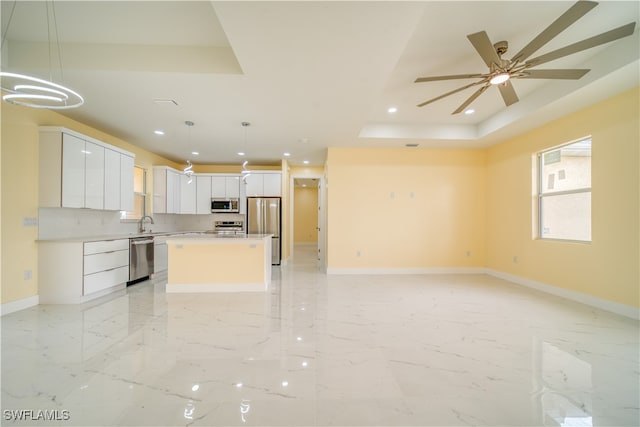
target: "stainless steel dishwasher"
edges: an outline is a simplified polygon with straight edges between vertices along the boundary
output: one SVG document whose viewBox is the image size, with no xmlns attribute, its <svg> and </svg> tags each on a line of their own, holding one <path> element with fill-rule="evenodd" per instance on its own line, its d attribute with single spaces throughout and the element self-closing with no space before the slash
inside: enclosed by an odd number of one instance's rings
<svg viewBox="0 0 640 427">
<path fill-rule="evenodd" d="M 130 238 L 130 245 L 129 284 L 144 278 L 148 278 L 154 271 L 154 241 L 153 237 Z"/>
</svg>

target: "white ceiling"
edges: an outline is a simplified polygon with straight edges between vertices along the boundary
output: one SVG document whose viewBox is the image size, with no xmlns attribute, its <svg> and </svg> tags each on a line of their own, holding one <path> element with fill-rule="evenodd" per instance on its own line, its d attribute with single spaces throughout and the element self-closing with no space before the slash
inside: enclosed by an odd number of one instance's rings
<svg viewBox="0 0 640 427">
<path fill-rule="evenodd" d="M 475 89 L 469 89 L 419 109 L 416 104 L 471 82 L 463 80 L 414 84 L 415 77 L 486 72 L 486 66 L 465 36 L 485 29 L 492 41 L 507 40 L 511 47 L 505 58 L 518 51 L 572 5 L 572 1 L 421 2 L 417 1 L 332 2 L 102 1 L 54 1 L 63 75 L 57 63 L 55 36 L 47 37 L 46 1 L 17 1 L 2 50 L 2 71 L 26 73 L 65 84 L 84 95 L 85 105 L 64 114 L 139 146 L 180 162 L 190 159 L 197 164 L 239 164 L 244 160 L 235 153 L 246 150 L 250 164 L 279 164 L 284 152 L 291 152 L 290 164 L 323 165 L 327 146 L 400 147 L 413 142 L 422 147 L 485 147 L 639 84 L 640 47 L 637 27 L 632 36 L 551 62 L 540 68 L 592 68 L 579 81 L 516 80 L 513 84 L 521 101 L 507 108 L 496 89 L 492 87 L 472 104 L 476 115 L 450 115 Z M 604 1 L 541 49 L 541 54 L 634 21 L 639 22 L 639 1 Z M 6 31 L 14 1 L 2 0 L 2 34 Z M 177 104 L 155 103 L 156 99 L 175 100 Z M 49 60 L 49 46 L 54 46 L 52 66 Z M 386 113 L 390 105 L 399 108 L 395 114 Z M 167 133 L 160 137 L 152 132 L 160 128 Z M 187 120 L 196 123 L 191 129 L 183 123 Z"/>
</svg>

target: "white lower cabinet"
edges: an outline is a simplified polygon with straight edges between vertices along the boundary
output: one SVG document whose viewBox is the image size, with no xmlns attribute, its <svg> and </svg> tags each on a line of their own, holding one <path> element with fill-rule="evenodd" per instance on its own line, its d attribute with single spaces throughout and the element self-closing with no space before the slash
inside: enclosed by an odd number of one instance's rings
<svg viewBox="0 0 640 427">
<path fill-rule="evenodd" d="M 110 240 L 85 242 L 81 241 L 39 241 L 39 298 L 41 304 L 73 304 L 82 303 L 120 289 L 124 289 L 129 276 L 129 239 Z"/>
</svg>

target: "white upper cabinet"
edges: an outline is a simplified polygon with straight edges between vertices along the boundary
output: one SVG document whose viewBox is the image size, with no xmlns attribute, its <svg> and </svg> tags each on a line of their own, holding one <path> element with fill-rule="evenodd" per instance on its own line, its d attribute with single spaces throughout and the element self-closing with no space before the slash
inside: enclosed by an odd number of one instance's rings
<svg viewBox="0 0 640 427">
<path fill-rule="evenodd" d="M 196 177 L 192 177 L 190 184 L 189 181 L 189 177 L 183 174 L 180 174 L 180 206 L 179 213 L 186 214 L 196 214 L 197 181 Z"/>
<path fill-rule="evenodd" d="M 104 159 L 104 210 L 120 210 L 121 204 L 120 196 L 121 188 L 121 178 L 120 174 L 121 168 L 121 161 L 119 153 L 110 149 L 106 149 Z"/>
<path fill-rule="evenodd" d="M 182 173 L 166 166 L 153 166 L 153 213 L 171 213 L 176 214 L 181 213 L 181 179 Z"/>
<path fill-rule="evenodd" d="M 240 176 L 226 176 L 225 179 L 225 189 L 227 198 L 240 198 Z"/>
<path fill-rule="evenodd" d="M 281 173 L 266 173 L 262 175 L 264 180 L 263 185 L 263 196 L 281 196 Z"/>
<path fill-rule="evenodd" d="M 58 201 L 57 206 L 73 208 L 85 208 L 85 141 L 73 135 L 63 134 L 62 158 L 62 196 L 61 205 Z M 42 194 L 43 190 L 41 187 L 40 191 Z M 41 164 L 43 159 L 41 157 Z"/>
<path fill-rule="evenodd" d="M 96 209 L 104 209 L 105 164 L 105 148 L 97 144 L 86 141 L 84 153 L 85 157 L 85 208 Z"/>
<path fill-rule="evenodd" d="M 128 211 L 134 211 L 134 157 L 122 154 L 120 156 L 120 206 L 119 210 Z"/>
<path fill-rule="evenodd" d="M 166 198 L 167 202 L 166 213 L 173 213 L 175 214 L 180 213 L 181 187 L 180 178 L 181 174 L 174 170 L 167 170 L 167 182 L 166 186 L 167 190 L 167 194 Z"/>
<path fill-rule="evenodd" d="M 196 214 L 211 214 L 212 181 L 212 177 L 208 175 L 201 176 L 195 176 L 196 190 Z"/>
<path fill-rule="evenodd" d="M 277 172 L 253 172 L 246 178 L 246 197 L 257 196 L 281 196 L 281 173 Z"/>
<path fill-rule="evenodd" d="M 123 193 L 128 176 L 133 176 L 133 164 L 134 154 L 70 130 L 59 127 L 41 127 L 39 146 L 39 207 L 58 207 L 121 210 L 125 209 L 121 202 L 130 192 L 131 202 L 133 198 L 133 184 L 126 186 L 127 190 Z M 123 166 L 122 158 L 127 159 Z"/>
<path fill-rule="evenodd" d="M 211 177 L 212 182 L 211 191 L 211 198 L 238 198 L 240 190 L 239 189 L 240 177 L 236 175 L 230 176 L 217 176 L 215 175 Z"/>
<path fill-rule="evenodd" d="M 226 176 L 211 176 L 211 191 L 210 198 L 226 198 Z"/>
</svg>

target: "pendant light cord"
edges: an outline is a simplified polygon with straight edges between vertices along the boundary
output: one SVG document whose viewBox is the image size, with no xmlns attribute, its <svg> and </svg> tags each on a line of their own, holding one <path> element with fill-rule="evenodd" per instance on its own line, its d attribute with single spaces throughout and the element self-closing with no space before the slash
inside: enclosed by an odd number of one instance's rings
<svg viewBox="0 0 640 427">
<path fill-rule="evenodd" d="M 60 74 L 60 81 L 64 83 L 63 66 L 59 35 L 57 23 L 57 19 L 55 3 L 51 0 L 51 13 L 49 9 L 49 1 L 45 1 L 46 9 L 47 27 L 48 49 L 49 79 L 53 82 L 53 60 L 51 34 L 50 14 L 53 16 L 53 29 L 55 38 Z M 12 21 L 18 0 L 14 0 L 4 33 L 2 35 L 2 40 L 0 45 L 0 49 L 3 50 L 7 41 L 7 37 Z"/>
<path fill-rule="evenodd" d="M 15 9 L 16 8 L 17 0 L 14 0 L 14 1 L 9 18 L 6 28 L 3 35 L 2 36 L 2 41 L 0 47 L 0 49 L 4 49 L 4 44 L 6 40 L 6 37 L 10 27 Z"/>
</svg>

